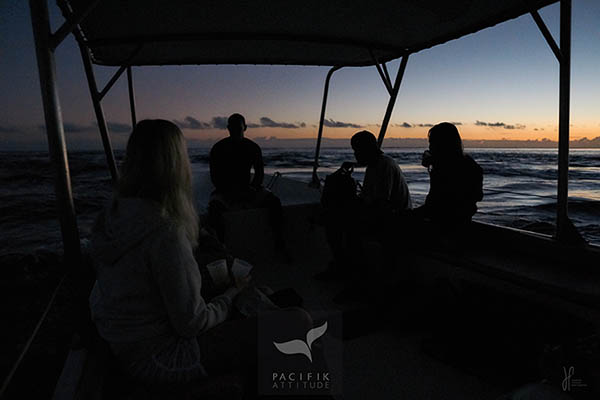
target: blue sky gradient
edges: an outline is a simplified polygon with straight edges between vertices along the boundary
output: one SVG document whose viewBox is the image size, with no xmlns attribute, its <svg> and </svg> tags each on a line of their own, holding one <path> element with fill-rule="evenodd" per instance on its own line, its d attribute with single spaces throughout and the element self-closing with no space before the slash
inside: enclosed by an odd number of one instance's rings
<svg viewBox="0 0 600 400">
<path fill-rule="evenodd" d="M 526 15 L 411 56 L 388 132 L 390 137 L 425 137 L 428 128 L 417 126 L 446 120 L 461 122 L 462 137 L 477 139 L 555 139 L 558 114 L 558 63 L 530 16 Z M 213 118 L 240 112 L 251 122 L 260 125 L 261 118 L 266 117 L 276 122 L 275 127 L 256 127 L 249 130 L 248 137 L 275 136 L 283 138 L 315 137 L 326 67 L 233 66 L 136 67 L 134 73 L 139 118 L 161 118 L 184 121 L 187 116 L 209 124 Z M 2 0 L 0 7 L 0 146 L 44 144 L 43 115 L 31 25 L 27 1 Z M 573 0 L 571 121 L 573 138 L 600 136 L 600 74 L 600 0 Z M 374 67 L 341 69 L 333 75 L 327 118 L 377 131 L 385 110 L 387 93 Z M 67 140 L 77 146 L 100 146 L 92 106 L 78 49 L 73 38 L 69 37 L 57 50 L 57 73 L 64 120 L 68 125 Z M 129 116 L 126 80 L 124 75 L 102 102 L 117 146 L 122 144 L 128 134 Z M 559 36 L 559 5 L 555 4 L 542 9 L 540 13 L 558 42 Z M 224 136 L 223 129 L 184 129 L 188 138 L 204 139 Z M 350 137 L 356 127 L 326 127 L 325 135 L 331 137 Z M 96 67 L 97 78 L 101 87 L 114 72 L 116 68 Z M 54 30 L 63 22 L 57 6 L 50 0 L 51 17 Z M 394 76 L 398 65 L 397 60 L 388 66 Z M 284 122 L 288 128 L 276 127 Z"/>
</svg>

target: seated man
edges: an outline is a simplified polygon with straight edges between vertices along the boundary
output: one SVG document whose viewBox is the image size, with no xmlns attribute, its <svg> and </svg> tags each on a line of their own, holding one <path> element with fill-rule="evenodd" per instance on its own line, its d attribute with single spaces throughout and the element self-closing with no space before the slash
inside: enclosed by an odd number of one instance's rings
<svg viewBox="0 0 600 400">
<path fill-rule="evenodd" d="M 343 273 L 352 273 L 356 271 L 357 264 L 365 261 L 365 255 L 362 249 L 364 242 L 370 238 L 383 244 L 386 260 L 391 259 L 391 237 L 390 232 L 392 228 L 389 223 L 392 216 L 401 214 L 412 206 L 408 187 L 398 163 L 391 157 L 386 155 L 379 149 L 376 138 L 371 132 L 362 131 L 355 134 L 351 139 L 351 143 L 358 166 L 366 166 L 366 170 L 361 193 L 352 203 L 349 207 L 326 209 L 326 230 L 328 241 L 334 257 L 327 270 L 317 275 L 316 279 L 325 279 L 340 278 Z"/>
<path fill-rule="evenodd" d="M 261 149 L 256 143 L 249 139 L 244 137 L 244 133 L 247 128 L 244 117 L 236 113 L 229 116 L 227 128 L 230 136 L 219 141 L 212 148 L 210 154 L 210 173 L 212 182 L 215 187 L 215 194 L 219 194 L 225 201 L 231 204 L 254 200 L 256 192 L 261 189 L 264 176 L 264 169 Z M 251 169 L 255 170 L 251 181 Z"/>
<path fill-rule="evenodd" d="M 249 139 L 244 137 L 244 133 L 247 128 L 245 118 L 241 115 L 236 113 L 229 116 L 227 128 L 230 136 L 219 141 L 212 148 L 210 154 L 210 176 L 215 189 L 211 196 L 209 204 L 209 223 L 215 230 L 220 240 L 224 242 L 224 230 L 222 216 L 224 211 L 267 207 L 269 211 L 269 217 L 274 233 L 277 249 L 283 249 L 283 241 L 282 228 L 283 218 L 281 202 L 273 193 L 262 187 L 264 175 L 264 168 L 261 149 L 256 143 Z M 253 168 L 254 176 L 250 176 Z"/>
</svg>

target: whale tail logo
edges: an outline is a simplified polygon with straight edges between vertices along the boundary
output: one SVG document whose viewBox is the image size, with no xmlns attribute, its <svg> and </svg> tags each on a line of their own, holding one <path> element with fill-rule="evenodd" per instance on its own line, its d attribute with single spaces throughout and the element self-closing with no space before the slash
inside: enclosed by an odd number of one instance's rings
<svg viewBox="0 0 600 400">
<path fill-rule="evenodd" d="M 324 324 L 318 327 L 309 330 L 306 335 L 306 342 L 302 340 L 298 339 L 293 340 L 286 342 L 281 343 L 273 342 L 274 346 L 282 353 L 291 355 L 296 354 L 302 354 L 306 356 L 312 364 L 312 344 L 319 338 L 324 335 L 327 329 L 327 321 Z"/>
</svg>

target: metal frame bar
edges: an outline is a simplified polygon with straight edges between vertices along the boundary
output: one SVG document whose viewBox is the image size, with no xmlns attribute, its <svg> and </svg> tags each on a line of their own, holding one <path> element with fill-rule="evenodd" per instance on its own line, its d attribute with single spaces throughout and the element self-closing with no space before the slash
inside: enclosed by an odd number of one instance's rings
<svg viewBox="0 0 600 400">
<path fill-rule="evenodd" d="M 388 82 L 390 82 L 390 87 L 391 85 L 391 78 L 389 73 L 385 62 L 383 63 L 381 63 L 381 65 L 383 69 L 385 76 Z"/>
<path fill-rule="evenodd" d="M 559 133 L 558 156 L 557 214 L 557 221 L 556 236 L 558 241 L 570 241 L 579 236 L 569 219 L 568 214 L 568 183 L 569 161 L 569 145 L 570 95 L 571 51 L 571 17 L 572 5 L 571 0 L 561 0 L 560 5 L 560 53 L 562 56 L 560 60 L 559 79 Z"/>
<path fill-rule="evenodd" d="M 322 138 L 323 128 L 328 95 L 330 80 L 334 72 L 342 68 L 344 66 L 333 66 L 328 72 L 325 80 L 323 97 L 320 118 L 319 127 L 316 146 L 315 155 L 313 166 L 312 180 L 310 184 L 311 187 L 320 188 L 320 182 L 319 178 L 317 174 L 317 170 L 319 166 L 319 157 Z"/>
<path fill-rule="evenodd" d="M 53 34 L 51 35 L 49 47 L 54 51 L 62 42 L 88 15 L 97 5 L 101 0 L 95 0 L 91 2 L 83 9 L 77 14 L 72 16 L 66 20 L 60 28 Z"/>
<path fill-rule="evenodd" d="M 369 49 L 369 52 L 372 58 L 378 72 L 390 96 L 392 95 L 393 89 L 392 85 L 391 80 L 389 77 L 389 73 L 387 73 L 387 68 L 385 69 L 385 73 L 384 71 L 373 51 Z"/>
<path fill-rule="evenodd" d="M 571 34 L 572 0 L 560 0 L 560 48 L 536 9 L 530 13 L 559 63 L 559 131 L 558 154 L 558 173 L 556 219 L 556 228 L 555 237 L 558 241 L 570 243 L 580 243 L 585 241 L 570 220 L 568 214 L 568 188 L 570 123 L 570 85 L 571 63 Z"/>
<path fill-rule="evenodd" d="M 136 114 L 136 110 L 135 95 L 133 81 L 133 76 L 132 67 L 128 65 L 127 70 L 128 92 L 129 96 L 130 108 L 132 125 L 132 129 L 136 125 L 137 121 Z"/>
<path fill-rule="evenodd" d="M 139 45 L 132 53 L 128 58 L 126 62 L 122 64 L 116 72 L 107 83 L 103 89 L 99 93 L 99 98 L 101 101 L 109 91 L 127 68 L 131 66 L 131 62 L 135 57 L 142 49 L 143 45 Z M 87 53 L 90 54 L 90 52 Z M 90 58 L 91 61 L 91 55 Z"/>
<path fill-rule="evenodd" d="M 127 66 L 123 64 L 111 78 L 107 83 L 103 89 L 98 93 L 98 97 L 101 101 L 109 91 L 127 68 Z"/>
<path fill-rule="evenodd" d="M 378 138 L 378 146 L 381 148 L 387 129 L 391 116 L 397 97 L 407 64 L 408 60 L 410 54 L 405 54 L 402 58 L 397 74 L 394 85 L 390 94 L 390 98 L 388 104 L 384 117 L 380 130 Z"/>
<path fill-rule="evenodd" d="M 100 94 L 98 91 L 93 69 L 89 48 L 88 48 L 80 42 L 79 46 L 81 54 L 85 72 L 95 113 L 102 140 L 104 151 L 112 178 L 116 182 L 119 176 L 113 152 L 107 124 L 102 106 L 100 101 L 101 99 Z"/>
<path fill-rule="evenodd" d="M 41 91 L 50 158 L 54 171 L 54 178 L 57 207 L 60 224 L 64 250 L 64 258 L 67 268 L 71 269 L 80 263 L 81 255 L 79 231 L 77 223 L 71 185 L 70 174 L 61 110 L 56 81 L 55 54 L 51 46 L 51 35 L 47 0 L 29 0 Z"/>
<path fill-rule="evenodd" d="M 535 10 L 530 13 L 539 29 L 559 62 L 561 62 L 563 57 L 560 49 L 556 43 L 550 32 L 537 10 Z"/>
<path fill-rule="evenodd" d="M 126 64 L 121 66 L 117 72 L 113 75 L 102 91 L 98 91 L 89 47 L 87 47 L 81 35 L 78 31 L 73 31 L 78 40 L 85 72 L 95 113 L 103 144 L 103 146 L 113 181 L 117 181 L 119 177 L 106 120 L 101 102 L 102 98 L 106 95 L 126 69 L 130 68 L 130 63 L 141 50 L 144 45 L 140 45 L 136 48 L 128 59 Z M 132 95 L 133 87 L 131 82 L 130 93 L 130 106 L 133 105 L 132 114 L 132 118 L 135 119 L 135 105 L 132 101 Z M 131 79 L 128 72 L 128 86 Z"/>
</svg>

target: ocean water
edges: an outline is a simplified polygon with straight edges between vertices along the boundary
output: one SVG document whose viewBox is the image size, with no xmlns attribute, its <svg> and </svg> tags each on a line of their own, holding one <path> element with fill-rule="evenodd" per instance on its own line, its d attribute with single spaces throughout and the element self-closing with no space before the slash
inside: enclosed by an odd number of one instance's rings
<svg viewBox="0 0 600 400">
<path fill-rule="evenodd" d="M 467 149 L 469 153 L 484 169 L 484 200 L 480 202 L 476 220 L 551 234 L 554 228 L 556 197 L 557 151 L 550 149 Z M 31 253 L 41 249 L 55 251 L 61 248 L 59 225 L 56 216 L 52 169 L 46 152 L 1 152 L 0 158 L 0 256 Z M 600 245 L 600 149 L 587 150 L 575 149 L 570 154 L 569 212 L 574 224 L 588 241 Z M 75 204 L 81 236 L 85 239 L 97 212 L 111 196 L 111 182 L 103 152 L 73 152 L 69 156 Z M 279 172 L 290 178 L 308 182 L 311 176 L 314 149 L 264 149 L 265 168 L 267 173 Z M 419 164 L 423 149 L 390 149 L 384 151 L 396 159 L 404 172 L 415 206 L 423 203 L 429 183 L 427 171 Z M 351 149 L 322 149 L 319 173 L 322 178 L 337 169 L 343 161 L 354 161 Z M 195 169 L 208 169 L 208 149 L 193 148 L 188 152 Z M 365 169 L 357 169 L 353 175 L 361 180 Z M 123 152 L 116 152 L 117 161 L 122 160 Z"/>
</svg>

